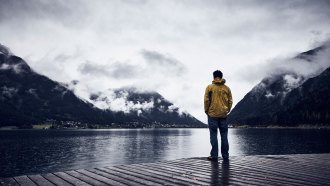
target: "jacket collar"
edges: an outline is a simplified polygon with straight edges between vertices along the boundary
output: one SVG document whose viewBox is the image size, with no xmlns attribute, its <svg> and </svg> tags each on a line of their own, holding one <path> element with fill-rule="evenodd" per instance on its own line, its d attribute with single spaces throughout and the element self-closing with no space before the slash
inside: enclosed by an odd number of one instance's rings
<svg viewBox="0 0 330 186">
<path fill-rule="evenodd" d="M 226 80 L 218 77 L 217 77 L 211 82 L 214 84 L 225 84 L 226 81 L 224 81 Z"/>
</svg>

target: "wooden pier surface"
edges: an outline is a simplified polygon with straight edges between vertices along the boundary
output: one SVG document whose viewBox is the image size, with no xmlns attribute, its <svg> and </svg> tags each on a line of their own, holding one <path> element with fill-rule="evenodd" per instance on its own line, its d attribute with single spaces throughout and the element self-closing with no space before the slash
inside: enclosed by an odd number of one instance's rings
<svg viewBox="0 0 330 186">
<path fill-rule="evenodd" d="M 10 178 L 0 179 L 1 185 L 23 185 L 30 186 L 43 185 L 47 186 L 62 185 L 67 186 L 75 185 L 79 186 L 92 185 L 113 185 L 117 186 L 126 185 L 330 185 L 330 154 L 302 154 L 300 155 L 274 155 L 244 156 L 230 157 L 229 162 L 224 162 L 220 159 L 214 162 L 208 161 L 204 158 L 192 158 L 158 162 L 115 166 L 109 167 L 89 169 L 75 170 L 37 175 L 27 175 Z"/>
</svg>

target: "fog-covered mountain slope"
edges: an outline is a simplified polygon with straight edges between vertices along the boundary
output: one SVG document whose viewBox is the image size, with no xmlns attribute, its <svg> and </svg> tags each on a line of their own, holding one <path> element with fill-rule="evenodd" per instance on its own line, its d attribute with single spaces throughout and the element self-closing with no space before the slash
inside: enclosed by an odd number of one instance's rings
<svg viewBox="0 0 330 186">
<path fill-rule="evenodd" d="M 60 83 L 54 81 L 33 71 L 25 61 L 19 57 L 9 54 L 11 53 L 2 46 L 0 50 L 0 78 L 0 126 L 9 125 L 26 126 L 43 122 L 48 120 L 67 121 L 77 121 L 91 123 L 104 123 L 113 120 L 114 117 L 112 113 L 103 111 L 96 108 L 91 104 L 78 98 L 75 94 Z"/>
<path fill-rule="evenodd" d="M 291 91 L 285 98 L 283 108 L 280 112 L 276 113 L 275 118 L 278 118 L 278 122 L 286 125 L 299 124 L 311 124 L 326 125 L 330 125 L 330 67 L 317 76 L 309 79 L 305 82 L 299 87 Z"/>
<path fill-rule="evenodd" d="M 175 123 L 180 125 L 190 123 L 190 124 L 199 125 L 200 122 L 195 118 L 189 114 L 180 110 L 180 109 L 167 100 L 157 92 L 141 92 L 134 88 L 124 88 L 120 89 L 112 90 L 110 94 L 105 92 L 101 93 L 101 92 L 93 94 L 89 98 L 92 103 L 97 106 L 104 109 L 115 110 L 123 116 L 132 118 L 131 120 L 146 122 L 151 121 L 163 123 Z"/>
<path fill-rule="evenodd" d="M 25 61 L 21 58 L 12 54 L 7 47 L 0 44 L 0 126 L 14 125 L 19 127 L 50 121 L 57 122 L 61 121 L 68 122 L 68 121 L 92 124 L 99 124 L 118 127 L 143 127 L 147 124 L 147 127 L 204 127 L 205 125 L 187 113 L 182 113 L 159 94 L 155 92 L 139 92 L 132 89 L 122 89 L 114 91 L 118 100 L 125 99 L 127 104 L 131 104 L 132 109 L 126 110 L 112 110 L 111 107 L 100 108 L 98 104 L 117 104 L 100 93 L 91 95 L 89 100 L 84 100 L 76 96 L 73 90 L 67 86 L 67 84 L 57 82 L 50 79 L 33 71 Z"/>
<path fill-rule="evenodd" d="M 328 106 L 330 98 L 329 81 L 330 83 L 329 69 L 325 66 L 330 66 L 329 51 L 328 44 L 300 54 L 294 57 L 300 61 L 294 61 L 288 60 L 287 65 L 291 63 L 295 63 L 297 69 L 291 69 L 281 72 L 276 72 L 265 78 L 248 93 L 235 107 L 229 115 L 228 119 L 231 124 L 241 125 L 260 126 L 276 125 L 285 126 L 292 126 L 308 124 L 309 125 L 317 125 L 330 124 L 330 107 Z M 304 71 L 299 69 L 302 65 L 316 69 L 311 73 L 305 73 L 310 69 Z M 320 66 L 319 69 L 315 67 Z"/>
</svg>

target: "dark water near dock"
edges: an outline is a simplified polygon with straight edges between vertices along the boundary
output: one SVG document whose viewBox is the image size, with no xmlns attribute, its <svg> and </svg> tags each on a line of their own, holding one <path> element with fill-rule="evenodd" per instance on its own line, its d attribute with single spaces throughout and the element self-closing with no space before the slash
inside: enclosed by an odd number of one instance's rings
<svg viewBox="0 0 330 186">
<path fill-rule="evenodd" d="M 182 158 L 208 156 L 210 148 L 208 129 L 113 129 L 111 130 L 6 130 L 0 131 L 0 177 L 6 177 L 27 174 L 33 174 L 67 170 L 100 167 L 122 164 L 127 164 L 149 162 L 153 162 L 163 160 L 169 160 Z M 322 153 L 330 153 L 330 130 L 324 129 L 229 129 L 230 156 L 235 156 L 246 155 L 289 154 Z"/>
</svg>

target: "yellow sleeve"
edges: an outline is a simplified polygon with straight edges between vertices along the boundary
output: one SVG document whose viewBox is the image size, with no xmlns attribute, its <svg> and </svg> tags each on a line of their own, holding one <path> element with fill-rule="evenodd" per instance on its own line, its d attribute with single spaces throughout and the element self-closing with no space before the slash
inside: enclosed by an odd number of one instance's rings
<svg viewBox="0 0 330 186">
<path fill-rule="evenodd" d="M 231 91 L 229 87 L 228 88 L 228 106 L 230 112 L 233 103 Z"/>
<path fill-rule="evenodd" d="M 209 90 L 209 86 L 208 86 L 205 91 L 204 98 L 204 110 L 206 114 L 208 113 L 209 105 L 210 105 Z"/>
</svg>

